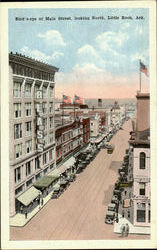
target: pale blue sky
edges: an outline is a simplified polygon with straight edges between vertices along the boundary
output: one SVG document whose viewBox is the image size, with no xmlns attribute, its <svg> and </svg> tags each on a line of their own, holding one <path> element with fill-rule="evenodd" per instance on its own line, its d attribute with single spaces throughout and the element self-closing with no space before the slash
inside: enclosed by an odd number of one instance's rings
<svg viewBox="0 0 157 250">
<path fill-rule="evenodd" d="M 108 84 L 116 84 L 115 78 L 123 81 L 128 78 L 132 77 L 136 78 L 139 72 L 139 64 L 138 59 L 141 59 L 149 68 L 149 14 L 148 9 L 141 8 L 129 9 L 117 9 L 104 8 L 100 9 L 9 9 L 9 51 L 18 52 L 46 62 L 54 66 L 59 67 L 58 80 L 61 85 L 66 85 L 67 81 L 72 83 L 79 84 L 90 76 L 90 83 L 93 75 L 93 85 L 96 79 L 100 75 L 99 83 L 106 77 Z M 15 17 L 33 17 L 38 18 L 43 16 L 44 20 L 46 16 L 55 17 L 56 21 L 15 21 Z M 105 16 L 105 20 L 88 20 L 82 21 L 74 20 L 74 16 L 79 17 Z M 72 21 L 61 21 L 57 20 L 58 17 L 68 17 L 71 16 Z M 120 20 L 108 20 L 107 16 L 118 16 Z M 122 20 L 120 16 L 132 16 L 133 20 Z M 143 20 L 137 20 L 136 15 L 145 17 Z"/>
</svg>

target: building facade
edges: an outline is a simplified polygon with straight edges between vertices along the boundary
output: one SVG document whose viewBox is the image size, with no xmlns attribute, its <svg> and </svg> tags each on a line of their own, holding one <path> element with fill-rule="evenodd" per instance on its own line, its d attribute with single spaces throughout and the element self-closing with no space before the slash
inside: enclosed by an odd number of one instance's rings
<svg viewBox="0 0 157 250">
<path fill-rule="evenodd" d="M 55 146 L 54 113 L 54 89 L 55 85 L 54 78 L 55 72 L 59 70 L 54 67 L 21 55 L 16 53 L 17 54 L 10 53 L 9 56 L 9 123 L 10 163 L 10 216 L 13 216 L 16 212 L 18 208 L 18 196 L 25 192 L 27 190 L 39 179 L 51 171 L 55 166 Z"/>
<path fill-rule="evenodd" d="M 64 124 L 57 127 L 55 132 L 56 148 L 56 162 L 58 163 L 65 159 L 67 157 L 72 153 L 77 151 L 77 150 L 81 149 L 81 147 L 89 142 L 90 138 L 90 122 L 89 118 L 81 119 L 77 118 L 76 120 L 67 124 Z"/>
<path fill-rule="evenodd" d="M 151 191 L 150 184 L 150 118 L 149 111 L 150 113 L 149 102 L 149 94 L 141 93 L 137 93 L 137 115 L 136 130 L 131 133 L 131 137 L 129 142 L 133 149 L 132 151 L 133 165 L 133 195 L 132 199 L 133 203 L 133 226 L 150 226 L 151 207 L 150 198 L 150 189 Z"/>
</svg>

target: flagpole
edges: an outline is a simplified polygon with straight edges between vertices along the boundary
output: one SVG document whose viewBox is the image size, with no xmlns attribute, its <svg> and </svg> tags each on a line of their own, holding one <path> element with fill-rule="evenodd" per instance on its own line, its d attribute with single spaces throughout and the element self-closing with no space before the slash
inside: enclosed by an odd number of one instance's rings
<svg viewBox="0 0 157 250">
<path fill-rule="evenodd" d="M 140 88 L 140 93 L 141 91 L 141 63 L 140 65 L 141 61 L 142 60 L 139 60 L 140 68 L 140 74 L 139 78 Z"/>
<path fill-rule="evenodd" d="M 63 92 L 62 95 L 62 126 L 63 124 L 63 118 L 64 112 L 63 107 L 64 103 L 63 96 Z"/>
</svg>

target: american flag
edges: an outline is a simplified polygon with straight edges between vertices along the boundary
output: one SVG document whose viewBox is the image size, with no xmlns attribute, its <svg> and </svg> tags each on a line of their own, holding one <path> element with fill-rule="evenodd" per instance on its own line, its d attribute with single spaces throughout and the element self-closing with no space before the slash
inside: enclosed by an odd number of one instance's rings
<svg viewBox="0 0 157 250">
<path fill-rule="evenodd" d="M 80 97 L 76 95 L 74 97 L 74 103 L 83 104 L 83 99 Z"/>
<path fill-rule="evenodd" d="M 147 77 L 148 75 L 148 70 L 146 66 L 140 61 L 140 71 L 143 72 Z"/>
<path fill-rule="evenodd" d="M 71 104 L 72 102 L 71 103 L 71 98 L 69 96 L 63 95 L 63 103 Z"/>
</svg>

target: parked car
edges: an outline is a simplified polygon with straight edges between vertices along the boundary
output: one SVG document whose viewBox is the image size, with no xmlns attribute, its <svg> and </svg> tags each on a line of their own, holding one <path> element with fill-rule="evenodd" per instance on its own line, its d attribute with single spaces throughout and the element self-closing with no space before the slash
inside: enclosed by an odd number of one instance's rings
<svg viewBox="0 0 157 250">
<path fill-rule="evenodd" d="M 107 211 L 105 221 L 106 224 L 113 224 L 115 216 L 115 212 L 111 211 Z"/>
<path fill-rule="evenodd" d="M 110 203 L 108 206 L 107 210 L 110 211 L 115 211 L 116 209 L 116 204 L 114 203 Z"/>
<path fill-rule="evenodd" d="M 113 203 L 117 204 L 118 202 L 118 197 L 115 195 L 113 195 L 111 201 L 111 203 Z"/>
</svg>

